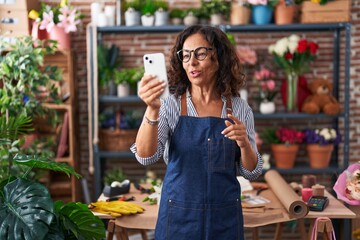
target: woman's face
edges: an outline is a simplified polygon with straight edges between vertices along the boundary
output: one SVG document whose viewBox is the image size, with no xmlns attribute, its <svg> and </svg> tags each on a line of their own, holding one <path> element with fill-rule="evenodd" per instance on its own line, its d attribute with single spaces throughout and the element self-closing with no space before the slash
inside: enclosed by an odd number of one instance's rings
<svg viewBox="0 0 360 240">
<path fill-rule="evenodd" d="M 183 62 L 183 67 L 191 83 L 195 85 L 202 86 L 207 85 L 216 81 L 216 74 L 218 70 L 218 61 L 211 60 L 211 56 L 216 56 L 215 49 L 207 50 L 201 47 L 209 48 L 213 48 L 206 40 L 203 35 L 197 33 L 188 37 L 185 41 L 183 45 L 183 51 L 182 51 L 184 59 L 190 55 L 190 60 L 187 62 Z M 200 59 L 206 56 L 203 60 L 196 59 L 194 50 L 198 49 L 196 52 Z"/>
</svg>

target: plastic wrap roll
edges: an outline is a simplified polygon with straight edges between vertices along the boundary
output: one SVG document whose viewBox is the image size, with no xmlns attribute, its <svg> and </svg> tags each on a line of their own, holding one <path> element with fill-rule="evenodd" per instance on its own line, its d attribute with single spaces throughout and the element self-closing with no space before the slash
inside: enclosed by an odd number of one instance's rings
<svg viewBox="0 0 360 240">
<path fill-rule="evenodd" d="M 277 171 L 273 170 L 269 170 L 265 173 L 264 177 L 266 181 L 274 193 L 285 208 L 289 213 L 290 216 L 294 218 L 302 218 L 306 216 L 308 212 L 308 208 L 307 206 L 294 191 L 291 187 L 280 175 Z"/>
</svg>

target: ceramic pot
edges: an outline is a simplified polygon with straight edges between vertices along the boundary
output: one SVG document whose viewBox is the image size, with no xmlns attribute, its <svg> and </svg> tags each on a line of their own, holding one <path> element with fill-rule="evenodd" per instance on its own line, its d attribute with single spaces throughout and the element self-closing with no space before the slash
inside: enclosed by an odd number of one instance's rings
<svg viewBox="0 0 360 240">
<path fill-rule="evenodd" d="M 155 12 L 155 26 L 159 26 L 168 25 L 169 18 L 169 14 L 168 11 L 160 10 L 159 10 Z"/>
<path fill-rule="evenodd" d="M 260 103 L 259 109 L 260 113 L 265 114 L 271 114 L 275 112 L 276 108 L 275 103 L 271 101 L 264 101 Z"/>
<path fill-rule="evenodd" d="M 254 23 L 254 24 L 259 25 L 268 24 L 271 22 L 273 13 L 273 8 L 270 7 L 265 5 L 254 5 L 252 11 L 252 19 Z"/>
<path fill-rule="evenodd" d="M 306 146 L 307 154 L 309 159 L 310 167 L 313 168 L 324 168 L 328 167 L 331 159 L 331 155 L 334 148 L 333 144 L 324 145 L 314 144 L 309 144 Z"/>
<path fill-rule="evenodd" d="M 210 17 L 210 24 L 213 25 L 220 25 L 222 24 L 224 20 L 223 19 L 223 15 L 221 14 L 212 14 Z"/>
<path fill-rule="evenodd" d="M 54 26 L 52 30 L 50 31 L 49 35 L 49 39 L 54 40 L 56 40 L 58 43 L 58 50 L 66 50 L 71 49 L 71 37 L 70 33 L 66 33 L 64 28 L 62 27 Z"/>
<path fill-rule="evenodd" d="M 186 16 L 184 17 L 183 22 L 184 20 L 184 25 L 187 26 L 189 26 L 197 24 L 199 20 L 198 19 L 197 17 L 192 14 L 192 12 L 191 12 Z"/>
<path fill-rule="evenodd" d="M 130 88 L 129 84 L 125 83 L 121 83 L 123 84 L 118 84 L 117 89 L 117 93 L 118 97 L 122 97 L 129 96 L 130 94 Z"/>
<path fill-rule="evenodd" d="M 141 18 L 141 22 L 143 26 L 153 26 L 154 24 L 155 16 L 153 15 L 142 15 Z"/>
<path fill-rule="evenodd" d="M 128 26 L 136 26 L 140 25 L 140 12 L 137 11 L 131 8 L 129 8 L 125 13 L 125 25 Z"/>
<path fill-rule="evenodd" d="M 277 168 L 289 169 L 294 167 L 296 157 L 297 153 L 299 150 L 299 145 L 297 144 L 292 144 L 288 145 L 284 144 L 271 144 L 271 149 L 275 163 L 275 164 Z"/>
<path fill-rule="evenodd" d="M 296 7 L 296 4 L 286 5 L 285 1 L 281 1 L 276 5 L 274 14 L 275 18 L 275 23 L 279 25 L 288 24 L 292 24 L 294 19 Z"/>
<path fill-rule="evenodd" d="M 250 21 L 251 12 L 250 8 L 234 3 L 232 3 L 231 13 L 230 20 L 231 24 L 234 25 L 248 24 Z"/>
<path fill-rule="evenodd" d="M 182 23 L 182 18 L 172 18 L 171 21 L 172 25 L 181 25 Z"/>
</svg>

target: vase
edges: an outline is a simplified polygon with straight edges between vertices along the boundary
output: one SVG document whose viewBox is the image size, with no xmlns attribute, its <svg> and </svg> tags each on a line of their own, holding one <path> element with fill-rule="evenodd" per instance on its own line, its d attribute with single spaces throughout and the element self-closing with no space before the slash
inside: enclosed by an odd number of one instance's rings
<svg viewBox="0 0 360 240">
<path fill-rule="evenodd" d="M 295 4 L 287 5 L 286 4 L 284 0 L 282 0 L 276 5 L 274 15 L 275 23 L 279 25 L 288 24 L 294 23 L 293 22 L 293 21 L 295 14 L 296 7 Z"/>
<path fill-rule="evenodd" d="M 58 43 L 57 49 L 60 50 L 67 50 L 71 48 L 71 40 L 70 33 L 66 33 L 64 27 L 54 26 L 50 32 L 49 35 L 49 39 L 54 40 L 56 40 Z"/>
<path fill-rule="evenodd" d="M 298 91 L 298 74 L 293 71 L 290 71 L 287 75 L 287 88 L 286 95 L 287 93 L 286 110 L 288 112 L 297 112 Z"/>
<path fill-rule="evenodd" d="M 274 113 L 276 109 L 275 104 L 273 101 L 262 101 L 260 104 L 259 109 L 260 113 L 265 114 L 270 114 Z"/>
<path fill-rule="evenodd" d="M 324 145 L 316 144 L 309 144 L 306 146 L 307 154 L 309 159 L 310 167 L 313 168 L 325 168 L 329 166 L 330 161 L 332 152 L 334 148 L 333 144 Z"/>
<path fill-rule="evenodd" d="M 251 11 L 250 8 L 240 4 L 232 3 L 230 21 L 232 25 L 248 24 L 250 20 Z"/>
<path fill-rule="evenodd" d="M 218 13 L 216 14 L 211 14 L 210 19 L 210 24 L 213 25 L 220 25 L 222 24 L 224 20 L 223 19 L 223 15 Z"/>
<path fill-rule="evenodd" d="M 291 145 L 285 144 L 271 144 L 271 149 L 275 163 L 276 167 L 278 168 L 289 169 L 294 167 L 296 157 L 297 153 L 299 150 L 299 145 L 297 144 L 289 144 Z"/>
<path fill-rule="evenodd" d="M 142 14 L 141 19 L 142 26 L 153 26 L 154 24 L 155 16 L 153 15 L 143 15 Z"/>
<path fill-rule="evenodd" d="M 268 24 L 271 22 L 273 13 L 273 8 L 270 7 L 265 5 L 254 5 L 252 11 L 252 19 L 254 24 L 259 25 Z"/>
<path fill-rule="evenodd" d="M 157 10 L 155 13 L 155 26 L 159 26 L 168 25 L 169 19 L 169 12 L 167 11 L 161 10 Z"/>
<path fill-rule="evenodd" d="M 129 84 L 125 83 L 121 83 L 123 84 L 118 84 L 117 89 L 117 96 L 120 97 L 125 97 L 130 95 L 130 88 Z"/>
<path fill-rule="evenodd" d="M 133 9 L 134 8 L 129 8 L 125 13 L 125 25 L 128 26 L 137 26 L 141 24 L 141 19 L 140 12 Z"/>
</svg>

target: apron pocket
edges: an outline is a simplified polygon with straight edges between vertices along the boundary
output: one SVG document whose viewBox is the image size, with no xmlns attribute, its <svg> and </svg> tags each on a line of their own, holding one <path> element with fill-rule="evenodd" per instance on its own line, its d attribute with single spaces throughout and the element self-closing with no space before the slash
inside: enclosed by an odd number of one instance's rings
<svg viewBox="0 0 360 240">
<path fill-rule="evenodd" d="M 243 218 L 242 213 L 241 204 L 240 200 L 234 200 L 236 201 L 229 202 L 222 204 L 212 206 L 208 213 L 209 217 L 209 221 L 211 233 L 210 232 L 209 238 L 214 240 L 221 239 L 233 239 L 235 240 L 244 239 L 243 232 Z"/>
<path fill-rule="evenodd" d="M 208 139 L 209 159 L 209 170 L 213 172 L 225 171 L 226 170 L 231 170 L 234 168 L 235 162 L 235 142 L 224 137 L 220 139 Z"/>
<path fill-rule="evenodd" d="M 167 238 L 168 240 L 177 239 L 184 239 L 188 240 L 193 239 L 203 239 L 203 234 L 204 229 L 203 225 L 204 217 L 204 212 L 202 204 L 198 204 L 187 202 L 183 202 L 172 200 L 168 200 L 168 215 Z"/>
</svg>

